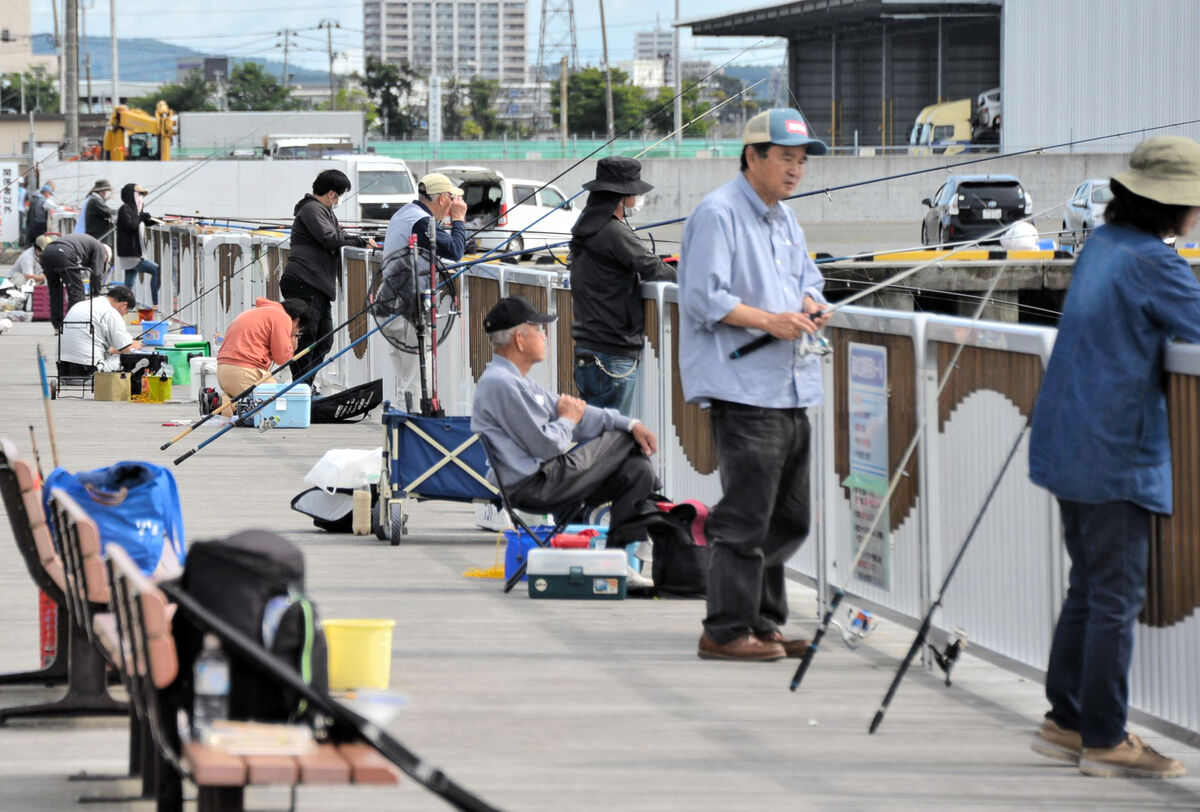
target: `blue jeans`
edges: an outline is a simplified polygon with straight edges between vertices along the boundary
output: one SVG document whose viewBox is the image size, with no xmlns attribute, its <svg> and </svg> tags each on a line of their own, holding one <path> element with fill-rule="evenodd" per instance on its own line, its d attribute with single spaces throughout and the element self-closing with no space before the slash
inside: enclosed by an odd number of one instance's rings
<svg viewBox="0 0 1200 812">
<path fill-rule="evenodd" d="M 576 348 L 574 378 L 582 398 L 590 405 L 602 408 L 614 408 L 626 416 L 631 416 L 634 394 L 638 376 L 637 359 Z"/>
<path fill-rule="evenodd" d="M 1052 707 L 1047 716 L 1065 729 L 1080 731 L 1084 747 L 1098 748 L 1115 746 L 1124 740 L 1128 706 L 1129 682 L 1136 619 L 1144 601 L 1149 545 L 1150 511 L 1128 501 L 1088 504 L 1059 499 L 1067 551 L 1071 561 L 1068 592 L 1055 629 L 1046 680 L 1046 695 Z"/>
<path fill-rule="evenodd" d="M 160 270 L 158 265 L 152 261 L 142 258 L 140 262 L 133 268 L 126 271 L 124 284 L 132 289 L 137 281 L 139 274 L 148 272 L 151 276 L 151 283 L 152 302 L 156 307 L 159 301 L 160 281 Z"/>
</svg>

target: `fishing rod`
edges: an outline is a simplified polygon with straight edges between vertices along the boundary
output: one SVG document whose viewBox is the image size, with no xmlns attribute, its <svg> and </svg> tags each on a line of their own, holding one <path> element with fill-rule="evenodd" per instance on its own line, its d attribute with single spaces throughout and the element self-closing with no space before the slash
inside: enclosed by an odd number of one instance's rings
<svg viewBox="0 0 1200 812">
<path fill-rule="evenodd" d="M 936 393 L 929 408 L 924 411 L 913 435 L 902 455 L 886 490 L 880 500 L 881 509 L 876 511 L 871 523 L 859 541 L 855 555 L 846 570 L 846 579 L 855 571 L 885 512 L 881 507 L 889 504 L 900 482 L 906 475 L 906 468 L 926 428 L 931 414 L 936 412 L 938 402 L 966 346 L 966 341 L 974 331 L 1006 268 L 1005 264 L 998 264 L 988 287 L 972 315 L 969 328 L 957 345 L 938 382 Z M 825 612 L 808 648 L 801 659 L 789 686 L 791 691 L 796 691 L 813 660 L 835 614 L 845 595 L 844 587 L 835 586 Z M 966 246 L 994 238 L 1009 227 L 1005 226 L 950 252 L 952 254 L 965 250 Z M 917 271 L 936 264 L 942 260 L 932 260 L 895 276 L 892 281 L 909 276 Z M 1040 217 L 1065 205 L 1065 201 L 1038 213 L 1029 215 L 1024 220 Z M 850 300 L 844 300 L 826 312 L 830 313 L 847 305 Z M 872 286 L 867 290 L 880 290 L 887 282 Z M 862 298 L 863 293 L 850 298 Z"/>
<path fill-rule="evenodd" d="M 765 44 L 765 40 L 759 40 L 736 54 L 725 63 L 715 68 L 676 94 L 672 98 L 645 115 L 620 133 L 607 140 L 564 170 L 514 204 L 514 208 L 534 198 L 536 194 L 584 163 L 598 153 L 620 139 L 638 129 L 674 104 L 675 100 L 703 84 L 709 78 L 731 64 L 745 54 Z M 498 213 L 490 220 L 469 234 L 468 238 L 473 237 L 484 231 L 490 230 L 502 216 Z"/>
<path fill-rule="evenodd" d="M 942 603 L 946 592 L 983 518 L 1029 427 L 1032 416 L 1032 411 L 1014 441 L 998 473 L 994 479 L 961 545 L 944 578 L 935 599 L 928 608 L 912 644 L 900 665 L 884 697 L 869 726 L 869 734 L 875 734 L 901 682 L 917 653 L 924 648 L 932 623 L 933 616 Z M 934 650 L 946 674 L 946 685 L 950 680 L 950 670 L 961 649 L 960 637 L 945 655 Z"/>
<path fill-rule="evenodd" d="M 42 348 L 39 342 L 36 350 L 46 419 L 51 446 L 52 458 L 55 468 L 60 467 L 58 452 L 50 402 L 50 393 L 45 360 Z"/>
<path fill-rule="evenodd" d="M 405 314 L 398 313 L 391 316 L 353 341 L 341 350 L 325 359 L 318 365 L 311 368 L 260 403 L 204 441 L 174 460 L 174 464 L 178 465 L 240 424 L 247 424 L 249 419 L 299 384 L 312 377 L 320 370 L 327 366 L 373 334 L 380 331 L 393 321 Z"/>
</svg>

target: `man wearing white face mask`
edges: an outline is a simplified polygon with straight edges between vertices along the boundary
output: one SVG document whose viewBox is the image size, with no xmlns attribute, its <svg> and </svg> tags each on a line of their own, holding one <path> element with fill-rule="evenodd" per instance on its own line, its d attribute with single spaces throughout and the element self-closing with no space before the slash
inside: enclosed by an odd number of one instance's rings
<svg viewBox="0 0 1200 812">
<path fill-rule="evenodd" d="M 583 185 L 590 193 L 583 211 L 573 228 L 569 260 L 573 301 L 572 335 L 575 342 L 575 382 L 584 400 L 590 405 L 617 410 L 630 417 L 644 337 L 644 307 L 640 291 L 642 282 L 675 280 L 675 270 L 650 251 L 626 221 L 642 207 L 645 193 L 654 187 L 641 179 L 639 161 L 614 155 L 598 161 L 596 178 Z"/>
<path fill-rule="evenodd" d="M 149 274 L 152 302 L 155 307 L 159 305 L 160 269 L 156 263 L 144 257 L 146 245 L 143 226 L 158 223 L 144 208 L 144 198 L 148 191 L 135 182 L 122 186 L 121 197 L 123 204 L 117 215 L 117 249 L 118 265 L 124 272 L 124 285 L 133 290 L 140 274 Z"/>
<path fill-rule="evenodd" d="M 345 246 L 377 248 L 372 238 L 347 233 L 339 224 L 333 209 L 352 188 L 349 178 L 339 170 L 331 169 L 320 172 L 312 184 L 312 194 L 307 194 L 295 205 L 288 260 L 280 281 L 280 289 L 284 298 L 304 300 L 309 306 L 312 313 L 302 326 L 298 347 L 306 348 L 321 338 L 321 342 L 306 355 L 290 364 L 293 381 L 321 363 L 333 344 L 332 302 L 336 297 L 337 283 L 340 272 L 340 247 Z"/>
</svg>

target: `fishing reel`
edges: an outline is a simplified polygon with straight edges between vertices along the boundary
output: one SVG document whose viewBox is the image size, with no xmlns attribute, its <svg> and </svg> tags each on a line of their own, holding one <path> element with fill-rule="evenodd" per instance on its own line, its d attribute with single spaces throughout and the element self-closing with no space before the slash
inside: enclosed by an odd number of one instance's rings
<svg viewBox="0 0 1200 812">
<path fill-rule="evenodd" d="M 832 625 L 839 629 L 844 642 L 851 650 L 855 650 L 874 630 L 876 626 L 876 622 L 871 613 L 865 610 L 848 607 L 845 622 L 840 622 L 835 619 L 831 621 Z"/>
<path fill-rule="evenodd" d="M 944 682 L 948 688 L 951 684 L 951 671 L 962 652 L 967 646 L 968 639 L 967 634 L 962 628 L 956 628 L 948 640 L 944 648 L 940 651 L 933 643 L 926 643 L 931 651 L 935 662 L 945 675 Z"/>
<path fill-rule="evenodd" d="M 795 351 L 798 358 L 802 360 L 808 356 L 822 357 L 833 353 L 833 346 L 821 332 L 806 334 L 795 342 Z"/>
</svg>

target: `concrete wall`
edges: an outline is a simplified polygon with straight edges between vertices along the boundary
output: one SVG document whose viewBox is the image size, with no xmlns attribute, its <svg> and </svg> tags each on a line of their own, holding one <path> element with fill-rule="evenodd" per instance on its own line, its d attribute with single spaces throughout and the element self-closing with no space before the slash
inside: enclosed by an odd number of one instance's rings
<svg viewBox="0 0 1200 812">
<path fill-rule="evenodd" d="M 43 176 L 56 178 L 59 200 L 70 205 L 77 204 L 95 178 L 106 177 L 116 187 L 134 180 L 152 190 L 149 208 L 154 214 L 199 212 L 206 217 L 255 217 L 290 218 L 293 205 L 309 189 L 313 176 L 331 164 L 320 161 L 265 162 L 261 161 L 161 162 L 77 162 L 46 167 Z M 943 167 L 964 157 L 828 157 L 814 158 L 808 163 L 800 191 L 811 191 L 858 183 L 858 187 L 812 196 L 791 202 L 801 222 L 886 220 L 919 223 L 923 213 L 922 198 L 932 196 L 949 172 Z M 1126 156 L 1114 154 L 1085 155 L 1033 155 L 999 159 L 957 170 L 969 173 L 1013 173 L 1025 182 L 1037 212 L 1067 201 L 1084 178 L 1107 177 L 1126 168 Z M 648 198 L 646 212 L 637 219 L 646 223 L 686 216 L 708 192 L 737 175 L 738 165 L 735 159 L 659 159 L 643 162 L 643 177 L 657 186 Z M 509 176 L 547 181 L 572 165 L 563 161 L 494 161 L 487 164 Z M 580 191 L 582 183 L 594 177 L 594 159 L 570 169 L 554 183 L 568 196 Z M 409 166 L 418 177 L 438 166 L 435 162 L 411 162 Z M 353 220 L 353 210 L 341 208 L 338 215 Z M 898 175 L 905 176 L 877 183 L 872 180 Z M 1061 216 L 1060 211 L 1044 215 L 1045 220 Z M 587 194 L 575 201 L 581 206 Z"/>
<path fill-rule="evenodd" d="M 295 135 L 318 135 L 349 134 L 356 149 L 363 149 L 366 130 L 362 111 L 271 111 L 267 112 L 183 112 L 178 114 L 178 144 L 183 149 L 206 149 L 232 147 L 250 149 L 263 146 L 265 136 L 286 134 Z"/>
</svg>

